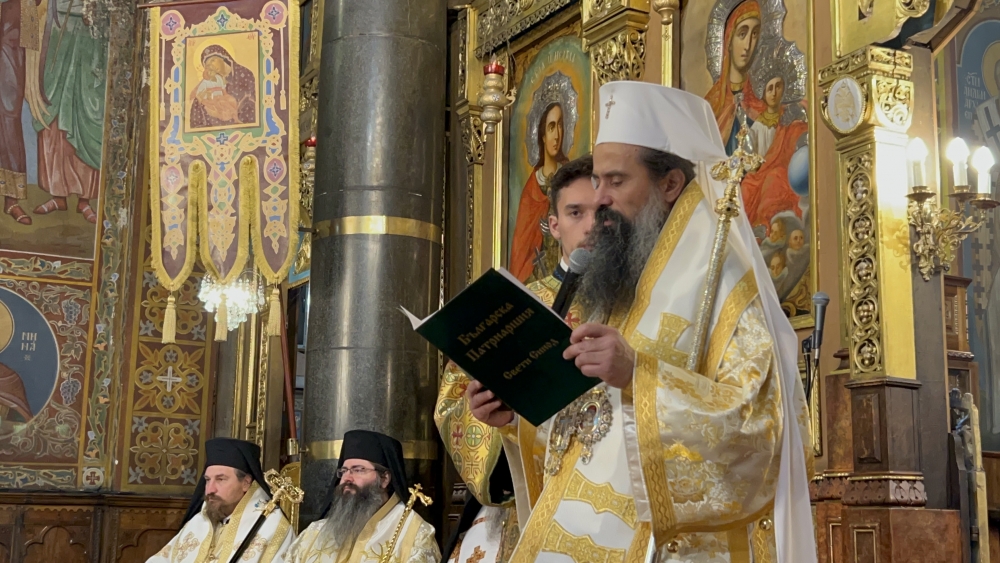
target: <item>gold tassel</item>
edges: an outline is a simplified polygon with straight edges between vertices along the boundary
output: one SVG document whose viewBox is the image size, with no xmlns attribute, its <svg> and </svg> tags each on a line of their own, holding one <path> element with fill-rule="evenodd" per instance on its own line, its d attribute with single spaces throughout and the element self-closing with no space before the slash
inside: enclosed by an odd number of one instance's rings
<svg viewBox="0 0 1000 563">
<path fill-rule="evenodd" d="M 174 295 L 172 291 L 168 296 L 162 330 L 162 337 L 161 342 L 165 344 L 175 342 L 177 315 Z"/>
<path fill-rule="evenodd" d="M 280 93 L 280 109 L 282 110 L 286 110 L 287 108 L 287 104 L 286 93 L 284 89 L 285 88 L 283 88 Z"/>
<path fill-rule="evenodd" d="M 269 300 L 269 312 L 267 328 L 267 332 L 268 336 L 280 336 L 281 330 L 281 314 L 280 309 L 281 305 L 279 288 L 275 286 L 272 291 Z"/>
<path fill-rule="evenodd" d="M 228 324 L 226 302 L 225 297 L 222 297 L 216 312 L 216 327 L 214 340 L 220 342 L 226 341 L 228 332 L 227 326 Z"/>
</svg>

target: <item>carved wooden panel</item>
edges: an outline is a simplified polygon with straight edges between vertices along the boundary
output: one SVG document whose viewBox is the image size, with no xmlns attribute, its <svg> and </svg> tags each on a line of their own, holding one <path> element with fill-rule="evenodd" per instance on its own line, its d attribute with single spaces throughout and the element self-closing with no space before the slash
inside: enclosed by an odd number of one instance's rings
<svg viewBox="0 0 1000 563">
<path fill-rule="evenodd" d="M 188 501 L 182 498 L 79 494 L 54 495 L 31 493 L 0 493 L 0 563 L 143 563 L 169 541 L 180 527 Z"/>
<path fill-rule="evenodd" d="M 95 540 L 95 508 L 90 506 L 70 507 L 43 507 L 33 506 L 23 509 L 23 525 L 19 542 L 24 563 L 95 563 L 99 546 Z"/>
<path fill-rule="evenodd" d="M 878 563 L 878 524 L 871 526 L 865 525 L 852 527 L 851 531 L 853 535 L 854 545 L 854 559 L 855 563 Z"/>
<path fill-rule="evenodd" d="M 18 518 L 18 511 L 12 507 L 4 507 L 0 506 L 0 562 L 8 562 L 12 560 L 12 555 L 16 543 L 15 532 L 17 528 Z"/>
<path fill-rule="evenodd" d="M 854 399 L 853 412 L 856 417 L 854 423 L 857 441 L 856 448 L 857 459 L 859 463 L 882 463 L 882 444 L 881 437 L 882 429 L 880 417 L 880 397 L 878 392 L 858 394 Z"/>
<path fill-rule="evenodd" d="M 136 508 L 110 508 L 107 515 L 108 522 L 104 537 L 103 563 L 143 563 L 170 541 L 182 524 L 184 511 L 180 509 Z"/>
</svg>

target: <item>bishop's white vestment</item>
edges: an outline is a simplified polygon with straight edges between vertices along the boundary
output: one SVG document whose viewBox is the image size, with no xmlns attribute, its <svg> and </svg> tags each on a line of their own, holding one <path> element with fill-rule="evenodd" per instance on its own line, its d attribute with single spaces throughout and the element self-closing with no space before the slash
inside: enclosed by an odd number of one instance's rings
<svg viewBox="0 0 1000 563">
<path fill-rule="evenodd" d="M 797 339 L 781 308 L 746 216 L 733 219 L 702 359 L 694 372 L 685 369 L 706 282 L 718 216 L 714 208 L 725 186 L 710 176 L 709 167 L 727 159 L 710 106 L 702 99 L 685 92 L 646 83 L 614 82 L 601 87 L 599 143 L 624 143 L 676 154 L 696 164 L 696 176 L 676 201 L 636 287 L 633 303 L 602 321 L 618 330 L 636 352 L 633 381 L 621 390 L 601 384 L 536 429 L 522 418 L 490 435 L 489 443 L 475 449 L 485 454 L 479 463 L 464 455 L 462 473 L 488 476 L 497 457 L 496 433 L 500 436 L 513 477 L 521 537 L 510 559 L 511 563 L 606 563 L 655 561 L 815 563 L 816 557 L 807 485 L 812 466 L 806 404 L 797 367 Z"/>
<path fill-rule="evenodd" d="M 388 549 L 406 507 L 394 494 L 369 520 L 353 545 L 338 550 L 332 538 L 321 537 L 326 518 L 314 522 L 301 533 L 290 551 L 289 560 L 295 563 L 378 563 Z M 401 529 L 391 559 L 392 563 L 439 563 L 441 558 L 439 548 L 436 542 L 434 527 L 422 519 L 415 511 L 411 511 Z"/>
<path fill-rule="evenodd" d="M 271 499 L 255 481 L 225 523 L 214 526 L 203 510 L 187 522 L 173 539 L 156 554 L 148 559 L 146 563 L 228 563 L 260 516 L 263 507 Z M 280 510 L 274 510 L 267 517 L 241 558 L 239 563 L 283 563 L 295 537 L 294 530 Z"/>
</svg>

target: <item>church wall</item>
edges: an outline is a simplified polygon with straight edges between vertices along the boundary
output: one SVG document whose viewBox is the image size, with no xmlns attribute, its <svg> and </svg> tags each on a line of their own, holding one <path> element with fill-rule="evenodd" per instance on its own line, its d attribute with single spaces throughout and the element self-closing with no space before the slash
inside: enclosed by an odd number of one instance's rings
<svg viewBox="0 0 1000 563">
<path fill-rule="evenodd" d="M 42 97 L 30 95 L 35 89 L 17 73 L 3 73 L 4 95 L 28 95 L 14 121 L 5 121 L 0 135 L 4 139 L 6 195 L 5 212 L 15 202 L 33 224 L 18 223 L 11 214 L 0 215 L 0 301 L 5 305 L 0 312 L 0 361 L 8 370 L 0 388 L 5 403 L 0 409 L 0 489 L 98 489 L 110 486 L 108 475 L 116 456 L 113 444 L 124 353 L 122 346 L 130 275 L 129 247 L 135 165 L 134 139 L 135 91 L 141 74 L 133 71 L 137 62 L 131 2 L 110 1 L 90 3 L 48 3 L 49 12 L 39 13 L 42 32 L 26 43 L 40 56 Z M 43 214 L 39 206 L 63 207 L 48 198 L 66 194 L 65 209 Z M 82 83 L 67 82 L 59 70 L 73 69 Z M 21 21 L 21 38 L 32 35 L 31 22 Z M 14 33 L 7 7 L 3 33 Z M 10 168 L 25 170 L 20 178 Z M 20 190 L 9 181 L 25 183 Z M 50 115 L 58 117 L 43 128 Z"/>
<path fill-rule="evenodd" d="M 149 214 L 146 190 L 136 188 L 136 178 L 145 178 L 141 87 L 144 23 L 131 2 L 113 0 L 91 3 L 48 3 L 50 10 L 70 9 L 68 15 L 43 14 L 44 31 L 39 40 L 43 90 L 49 113 L 61 112 L 53 127 L 80 127 L 71 137 L 83 140 L 60 145 L 43 128 L 31 83 L 7 72 L 0 76 L 6 92 L 27 92 L 20 114 L 20 136 L 3 131 L 6 152 L 24 149 L 25 188 L 19 192 L 6 185 L 32 224 L 19 224 L 11 214 L 0 215 L 0 394 L 0 489 L 186 494 L 193 488 L 204 440 L 211 432 L 212 385 L 207 376 L 212 366 L 212 348 L 205 336 L 209 322 L 196 300 L 197 276 L 189 280 L 179 298 L 178 344 L 162 345 L 160 339 L 166 296 L 152 274 L 149 257 Z M 57 78 L 59 67 L 91 78 L 83 95 Z M 63 193 L 67 209 L 43 213 L 46 200 Z M 22 167 L 18 158 L 0 161 L 0 169 Z M 76 162 L 72 177 L 53 163 Z M 7 14 L 3 33 L 12 33 Z M 0 181 L 13 176 L 0 170 Z"/>
<path fill-rule="evenodd" d="M 11 214 L 0 214 L 0 560 L 12 563 L 59 560 L 119 563 L 143 562 L 177 530 L 187 504 L 185 496 L 194 487 L 189 472 L 197 464 L 211 420 L 207 412 L 212 390 L 205 376 L 211 367 L 211 349 L 203 340 L 188 337 L 194 331 L 207 330 L 190 300 L 182 305 L 178 344 L 171 348 L 159 344 L 164 299 L 149 273 L 148 212 L 144 190 L 138 189 L 136 179 L 143 178 L 141 92 L 143 30 L 132 1 L 48 2 L 54 12 L 40 15 L 41 88 L 50 114 L 58 113 L 54 139 L 61 140 L 59 126 L 74 127 L 74 144 L 55 142 L 46 130 L 36 131 L 38 100 L 30 95 L 21 106 L 19 136 L 0 126 L 1 152 L 24 148 L 25 188 L 11 191 L 32 225 L 17 223 Z M 87 79 L 89 87 L 64 96 L 75 85 L 58 82 L 56 70 L 71 70 Z M 67 194 L 66 209 L 44 214 L 35 210 L 53 195 Z M 0 73 L 4 95 L 26 91 L 18 75 Z M 10 14 L 5 3 L 0 11 L 2 34 L 11 33 Z M 154 362 L 155 370 L 167 370 L 172 363 L 178 382 L 168 375 L 143 372 Z M 22 166 L 18 159 L 0 161 L 0 169 Z M 74 162 L 76 179 L 66 176 L 65 162 Z M 0 182 L 12 179 L 0 170 Z"/>
</svg>

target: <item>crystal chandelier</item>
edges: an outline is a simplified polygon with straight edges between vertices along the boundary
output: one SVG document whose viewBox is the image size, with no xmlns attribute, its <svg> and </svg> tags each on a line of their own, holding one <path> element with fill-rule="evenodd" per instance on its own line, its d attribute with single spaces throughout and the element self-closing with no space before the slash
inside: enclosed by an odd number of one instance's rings
<svg viewBox="0 0 1000 563">
<path fill-rule="evenodd" d="M 215 341 L 225 341 L 227 332 L 235 329 L 250 316 L 262 310 L 265 302 L 264 292 L 265 284 L 263 278 L 252 265 L 243 271 L 236 280 L 228 284 L 221 284 L 210 273 L 203 276 L 198 295 L 207 311 L 215 314 L 216 329 Z"/>
</svg>

